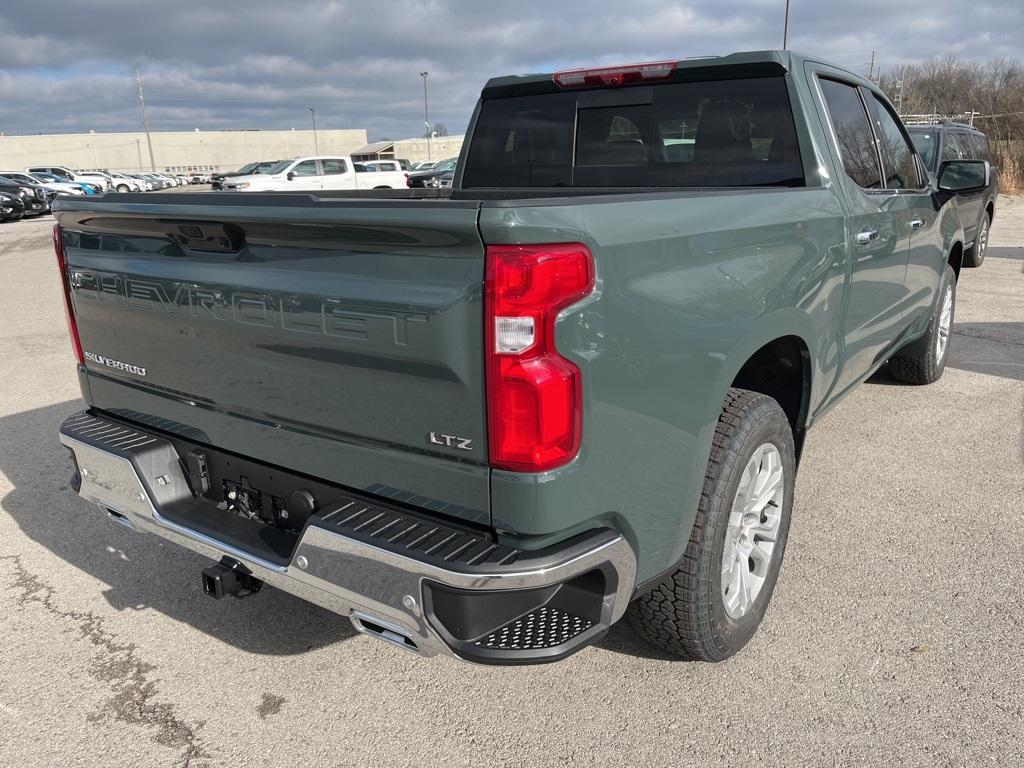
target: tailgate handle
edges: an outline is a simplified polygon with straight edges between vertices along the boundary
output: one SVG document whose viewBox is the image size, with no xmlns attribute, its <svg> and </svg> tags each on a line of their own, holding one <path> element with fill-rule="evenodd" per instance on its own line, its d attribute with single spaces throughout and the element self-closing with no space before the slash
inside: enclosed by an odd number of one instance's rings
<svg viewBox="0 0 1024 768">
<path fill-rule="evenodd" d="M 169 226 L 166 234 L 182 248 L 191 251 L 222 253 L 238 253 L 245 245 L 245 234 L 241 227 L 230 223 L 199 221 L 192 222 L 176 220 L 164 222 Z"/>
</svg>

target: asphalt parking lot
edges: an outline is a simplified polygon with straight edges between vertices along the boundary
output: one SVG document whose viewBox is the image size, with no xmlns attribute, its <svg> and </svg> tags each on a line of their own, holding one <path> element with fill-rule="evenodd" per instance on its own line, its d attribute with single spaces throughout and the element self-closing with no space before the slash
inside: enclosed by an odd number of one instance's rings
<svg viewBox="0 0 1024 768">
<path fill-rule="evenodd" d="M 200 593 L 201 557 L 110 523 L 68 491 L 70 464 L 55 435 L 62 418 L 81 407 L 52 250 L 49 217 L 0 226 L 0 519 L 0 766 L 314 766 L 781 765 L 1019 766 L 1024 763 L 1024 320 L 1024 198 L 1001 197 L 984 267 L 962 273 L 950 360 L 942 381 L 925 389 L 898 385 L 881 371 L 828 415 L 809 435 L 798 482 L 796 507 L 782 576 L 764 626 L 746 651 L 719 666 L 678 662 L 651 650 L 621 623 L 599 644 L 558 665 L 522 668 L 479 668 L 443 659 L 423 660 L 353 632 L 348 621 L 269 588 L 250 600 L 211 601 Z"/>
</svg>

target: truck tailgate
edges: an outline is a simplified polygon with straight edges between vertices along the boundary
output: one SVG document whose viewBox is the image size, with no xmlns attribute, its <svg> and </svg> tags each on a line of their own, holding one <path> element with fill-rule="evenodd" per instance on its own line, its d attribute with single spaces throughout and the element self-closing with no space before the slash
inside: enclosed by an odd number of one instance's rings
<svg viewBox="0 0 1024 768">
<path fill-rule="evenodd" d="M 93 406 L 234 452 L 343 485 L 408 502 L 476 522 L 489 523 L 482 335 L 484 251 L 477 227 L 477 203 L 445 200 L 319 200 L 299 195 L 252 195 L 243 201 L 218 195 L 124 196 L 114 201 L 64 203 L 59 214 L 74 309 L 85 358 L 87 390 Z"/>
</svg>

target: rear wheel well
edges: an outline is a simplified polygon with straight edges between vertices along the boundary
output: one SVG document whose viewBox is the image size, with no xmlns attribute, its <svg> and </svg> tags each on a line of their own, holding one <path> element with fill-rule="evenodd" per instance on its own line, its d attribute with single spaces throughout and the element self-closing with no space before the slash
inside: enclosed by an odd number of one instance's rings
<svg viewBox="0 0 1024 768">
<path fill-rule="evenodd" d="M 960 271 L 963 261 L 963 247 L 962 243 L 956 242 L 953 246 L 949 255 L 948 260 L 949 265 L 952 267 L 957 278 L 959 278 Z"/>
<path fill-rule="evenodd" d="M 792 429 L 798 458 L 802 447 L 804 428 L 806 424 L 811 382 L 809 350 L 803 340 L 796 336 L 784 336 L 776 339 L 763 346 L 749 358 L 737 374 L 731 386 L 764 394 L 776 400 L 786 415 Z"/>
<path fill-rule="evenodd" d="M 985 210 L 988 215 L 990 222 L 994 219 L 994 201 L 989 201 L 987 205 Z"/>
</svg>

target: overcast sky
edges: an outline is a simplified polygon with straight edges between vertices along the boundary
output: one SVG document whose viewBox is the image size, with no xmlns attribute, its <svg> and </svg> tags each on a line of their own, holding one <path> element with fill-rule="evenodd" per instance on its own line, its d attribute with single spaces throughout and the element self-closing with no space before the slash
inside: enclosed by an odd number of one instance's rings
<svg viewBox="0 0 1024 768">
<path fill-rule="evenodd" d="M 152 130 L 309 127 L 309 106 L 316 106 L 318 128 L 367 128 L 371 139 L 415 136 L 423 132 L 422 70 L 429 70 L 430 121 L 444 123 L 454 135 L 464 130 L 480 87 L 489 76 L 544 71 L 574 66 L 672 58 L 781 47 L 784 0 L 697 0 L 689 3 L 660 0 L 504 0 L 377 0 L 373 2 L 274 0 L 195 2 L 188 0 L 10 0 L 0 5 L 0 131 L 10 134 L 138 130 L 141 126 L 133 68 L 142 69 Z M 866 75 L 873 48 L 883 69 L 952 52 L 967 60 L 1019 55 L 1024 29 L 1024 0 L 973 2 L 957 0 L 791 0 L 790 48 L 829 58 Z"/>
</svg>

